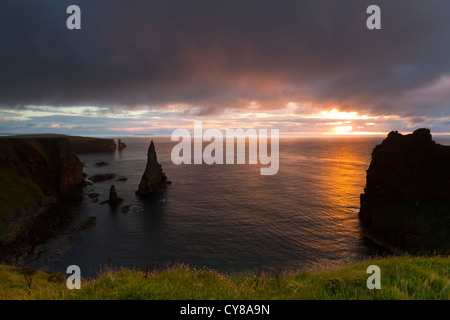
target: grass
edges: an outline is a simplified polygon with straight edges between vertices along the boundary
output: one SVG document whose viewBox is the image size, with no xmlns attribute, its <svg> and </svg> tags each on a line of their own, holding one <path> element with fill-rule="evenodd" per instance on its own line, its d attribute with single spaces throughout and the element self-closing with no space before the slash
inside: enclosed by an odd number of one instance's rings
<svg viewBox="0 0 450 320">
<path fill-rule="evenodd" d="M 448 300 L 450 291 L 449 276 L 450 258 L 441 256 L 427 257 L 396 256 L 394 257 L 371 259 L 334 268 L 289 274 L 266 275 L 228 276 L 207 269 L 197 270 L 180 265 L 163 271 L 151 273 L 146 278 L 144 272 L 127 270 L 105 270 L 97 279 L 82 281 L 80 290 L 69 290 L 66 286 L 66 276 L 54 272 L 38 271 L 34 276 L 30 290 L 21 269 L 9 266 L 0 266 L 0 299 L 72 299 L 87 300 L 126 299 L 139 300 L 144 299 L 157 300 L 302 300 L 355 299 L 359 300 L 374 299 L 399 300 L 409 299 L 414 300 Z M 381 268 L 381 290 L 369 290 L 366 285 L 367 278 L 371 275 L 366 273 L 367 267 L 374 264 Z"/>
</svg>

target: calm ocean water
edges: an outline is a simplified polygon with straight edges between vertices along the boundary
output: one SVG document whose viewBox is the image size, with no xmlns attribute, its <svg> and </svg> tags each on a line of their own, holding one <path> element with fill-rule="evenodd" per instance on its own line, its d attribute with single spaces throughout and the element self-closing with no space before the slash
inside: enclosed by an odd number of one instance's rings
<svg viewBox="0 0 450 320">
<path fill-rule="evenodd" d="M 376 249 L 362 237 L 358 216 L 360 195 L 364 189 L 366 172 L 370 163 L 372 149 L 385 138 L 285 138 L 280 140 L 280 166 L 278 174 L 271 176 L 260 176 L 260 165 L 174 165 L 170 157 L 171 149 L 176 143 L 167 138 L 122 138 L 129 147 L 120 153 L 80 155 L 80 159 L 86 163 L 85 171 L 89 177 L 99 173 L 115 173 L 116 179 L 124 177 L 129 179 L 123 182 L 111 180 L 85 187 L 85 195 L 92 192 L 100 193 L 99 202 L 95 203 L 88 196 L 77 210 L 74 224 L 92 215 L 97 218 L 96 226 L 88 230 L 77 232 L 63 230 L 46 246 L 47 251 L 33 263 L 35 267 L 47 266 L 62 273 L 72 263 L 80 266 L 84 276 L 96 274 L 101 267 L 108 264 L 129 267 L 140 267 L 144 262 L 143 254 L 151 254 L 152 265 L 179 262 L 201 267 L 206 266 L 222 272 L 239 273 L 251 272 L 256 267 L 269 270 L 278 267 L 300 270 L 323 264 L 337 264 L 349 260 L 362 258 L 375 254 Z M 172 184 L 166 192 L 149 198 L 141 198 L 134 195 L 146 164 L 146 155 L 150 140 L 154 140 L 159 162 Z M 119 197 L 125 198 L 123 204 L 115 209 L 98 203 L 107 199 L 112 183 L 116 187 Z M 110 165 L 99 168 L 93 164 L 106 160 Z M 132 205 L 129 213 L 122 213 L 121 206 Z M 71 240 L 65 246 L 61 240 L 69 236 Z M 60 254 L 55 254 L 55 246 L 59 247 Z"/>
</svg>

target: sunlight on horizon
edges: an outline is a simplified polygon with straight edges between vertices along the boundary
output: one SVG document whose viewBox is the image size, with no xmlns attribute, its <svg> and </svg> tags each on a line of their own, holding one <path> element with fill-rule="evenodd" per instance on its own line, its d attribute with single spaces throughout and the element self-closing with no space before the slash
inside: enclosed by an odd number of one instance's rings
<svg viewBox="0 0 450 320">
<path fill-rule="evenodd" d="M 389 114 L 373 116 L 359 113 L 355 111 L 342 111 L 337 107 L 325 109 L 317 109 L 312 106 L 295 103 L 288 103 L 282 108 L 271 110 L 262 110 L 254 106 L 249 109 L 234 109 L 230 108 L 219 114 L 209 114 L 203 115 L 195 113 L 186 105 L 172 105 L 155 107 L 145 106 L 123 111 L 120 106 L 110 107 L 101 107 L 85 106 L 58 108 L 50 106 L 29 106 L 23 110 L 13 109 L 0 112 L 4 132 L 13 134 L 48 133 L 76 135 L 121 135 L 147 134 L 163 136 L 170 136 L 171 132 L 179 128 L 192 130 L 194 121 L 202 121 L 204 130 L 212 128 L 221 130 L 232 129 L 278 129 L 280 136 L 288 137 L 303 136 L 346 136 L 350 135 L 355 136 L 385 135 L 392 130 L 397 130 L 401 132 L 411 132 L 422 125 L 411 126 L 408 119 L 403 117 Z M 5 127 L 10 124 L 11 131 Z M 446 134 L 436 132 L 434 134 Z"/>
</svg>

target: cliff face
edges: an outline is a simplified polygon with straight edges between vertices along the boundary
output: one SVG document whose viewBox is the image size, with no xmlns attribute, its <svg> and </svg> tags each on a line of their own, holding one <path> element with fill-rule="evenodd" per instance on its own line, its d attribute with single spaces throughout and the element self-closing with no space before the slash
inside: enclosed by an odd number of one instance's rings
<svg viewBox="0 0 450 320">
<path fill-rule="evenodd" d="M 429 129 L 417 129 L 413 134 L 403 135 L 397 132 L 391 132 L 381 145 L 376 146 L 372 153 L 372 160 L 367 173 L 366 187 L 361 197 L 360 219 L 368 234 L 389 246 L 411 251 L 441 250 L 446 251 L 450 249 L 450 146 L 443 146 L 434 142 Z"/>
<path fill-rule="evenodd" d="M 21 237 L 25 240 L 24 235 L 29 235 L 29 229 L 36 223 L 36 219 L 43 210 L 50 205 L 79 196 L 84 179 L 83 174 L 83 166 L 74 152 L 68 140 L 63 138 L 38 138 L 34 139 L 0 138 L 0 261 L 5 252 L 1 252 L 2 246 L 11 247 L 13 243 Z M 59 217 L 51 218 L 56 221 Z"/>
<path fill-rule="evenodd" d="M 67 137 L 74 150 L 77 154 L 88 153 L 96 153 L 109 152 L 113 152 L 118 148 L 114 140 L 115 139 L 105 139 L 99 138 L 81 137 L 69 136 Z"/>
<path fill-rule="evenodd" d="M 41 139 L 0 139 L 0 170 L 22 177 L 22 178 L 38 185 L 45 196 L 50 199 L 59 198 L 66 195 L 72 194 L 75 186 L 80 186 L 84 180 L 83 175 L 83 166 L 71 147 L 67 139 L 59 138 L 43 138 Z"/>
<path fill-rule="evenodd" d="M 168 184 L 167 178 L 160 165 L 157 160 L 157 157 L 153 141 L 152 140 L 148 150 L 147 157 L 147 163 L 145 171 L 143 175 L 137 191 L 135 192 L 137 196 L 138 195 L 162 191 L 166 189 Z"/>
</svg>

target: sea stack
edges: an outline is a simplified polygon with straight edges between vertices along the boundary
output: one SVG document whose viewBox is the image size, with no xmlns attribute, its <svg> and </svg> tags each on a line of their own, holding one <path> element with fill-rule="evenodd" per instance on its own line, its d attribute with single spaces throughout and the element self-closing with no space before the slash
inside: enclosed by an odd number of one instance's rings
<svg viewBox="0 0 450 320">
<path fill-rule="evenodd" d="M 118 198 L 116 190 L 114 185 L 112 185 L 110 189 L 109 198 L 109 203 L 112 203 L 113 204 L 118 202 L 119 198 Z"/>
<path fill-rule="evenodd" d="M 403 135 L 395 131 L 390 132 L 387 138 L 373 150 L 371 163 L 367 173 L 366 186 L 361 198 L 360 218 L 366 234 L 371 238 L 391 248 L 400 249 L 400 251 L 420 252 L 425 251 L 441 251 L 448 252 L 450 248 L 450 186 L 450 146 L 444 146 L 434 142 L 429 129 L 422 128 L 415 131 L 411 134 Z"/>
<path fill-rule="evenodd" d="M 121 151 L 125 148 L 128 146 L 123 142 L 122 143 L 121 139 L 118 139 L 118 150 Z"/>
<path fill-rule="evenodd" d="M 110 189 L 109 197 L 107 201 L 102 202 L 101 204 L 108 203 L 112 205 L 116 205 L 124 201 L 123 200 L 123 199 L 118 197 L 116 190 L 114 185 L 112 185 Z"/>
<path fill-rule="evenodd" d="M 147 163 L 145 171 L 143 175 L 138 189 L 135 193 L 138 195 L 142 195 L 156 192 L 160 192 L 166 189 L 168 184 L 167 178 L 165 174 L 162 170 L 161 166 L 158 162 L 154 144 L 152 140 L 148 150 L 147 157 Z"/>
</svg>

